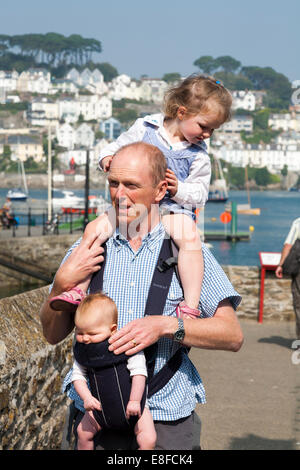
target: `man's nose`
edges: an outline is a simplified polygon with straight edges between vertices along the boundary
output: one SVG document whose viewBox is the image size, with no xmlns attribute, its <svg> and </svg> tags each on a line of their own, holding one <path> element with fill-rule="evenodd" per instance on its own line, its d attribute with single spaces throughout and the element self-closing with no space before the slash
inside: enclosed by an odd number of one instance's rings
<svg viewBox="0 0 300 470">
<path fill-rule="evenodd" d="M 83 335 L 83 337 L 82 338 L 84 343 L 88 343 L 89 341 L 89 335 Z"/>
<path fill-rule="evenodd" d="M 116 198 L 120 200 L 125 199 L 126 196 L 125 191 L 125 187 L 123 185 L 119 184 L 119 185 L 116 192 Z"/>
</svg>

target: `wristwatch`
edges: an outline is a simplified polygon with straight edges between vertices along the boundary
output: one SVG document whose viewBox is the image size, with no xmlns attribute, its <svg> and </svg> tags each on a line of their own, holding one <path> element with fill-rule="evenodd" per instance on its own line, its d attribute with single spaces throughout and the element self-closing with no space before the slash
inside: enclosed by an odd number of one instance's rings
<svg viewBox="0 0 300 470">
<path fill-rule="evenodd" d="M 175 331 L 174 336 L 174 341 L 179 342 L 180 342 L 183 340 L 185 336 L 184 323 L 182 318 L 178 318 L 178 329 Z"/>
</svg>

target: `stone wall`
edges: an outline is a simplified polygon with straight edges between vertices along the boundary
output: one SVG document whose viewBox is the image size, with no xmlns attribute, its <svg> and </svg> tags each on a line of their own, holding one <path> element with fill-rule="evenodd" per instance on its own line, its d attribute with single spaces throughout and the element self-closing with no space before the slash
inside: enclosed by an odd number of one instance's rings
<svg viewBox="0 0 300 470">
<path fill-rule="evenodd" d="M 244 318 L 258 320 L 260 293 L 260 268 L 251 266 L 222 266 L 233 285 L 243 299 L 237 313 L 240 318 Z M 293 308 L 291 290 L 291 278 L 277 279 L 274 271 L 267 271 L 264 286 L 264 297 L 263 320 L 294 321 L 295 317 Z"/>
<path fill-rule="evenodd" d="M 0 253 L 0 258 L 4 258 L 12 264 L 23 265 L 29 269 L 38 270 L 47 276 L 51 279 L 53 275 L 57 270 L 67 250 L 83 233 L 79 233 L 70 235 L 59 235 L 35 237 L 25 237 L 5 239 L 1 240 Z M 1 287 L 30 284 L 31 283 L 45 285 L 44 281 L 39 281 L 26 274 L 20 273 L 3 266 L 0 263 L 0 279 Z"/>
<path fill-rule="evenodd" d="M 45 287 L 16 296 L 0 300 L 0 450 L 60 449 L 65 416 L 69 400 L 61 392 L 62 379 L 70 367 L 72 359 L 71 349 L 72 343 L 72 335 L 58 345 L 54 346 L 49 345 L 43 337 L 39 317 L 39 311 L 49 289 Z"/>
<path fill-rule="evenodd" d="M 48 286 L 19 295 L 0 300 L 0 449 L 40 449 L 60 449 L 65 414 L 69 401 L 61 392 L 62 381 L 72 362 L 72 335 L 58 345 L 50 346 L 43 337 L 39 317 L 39 311 L 48 291 Z M 225 271 L 238 292 L 243 296 L 243 301 L 237 312 L 240 318 L 257 321 L 259 305 L 260 275 L 257 267 L 226 266 Z M 264 321 L 274 320 L 285 321 L 294 320 L 289 279 L 277 280 L 272 271 L 266 276 L 265 287 Z"/>
</svg>

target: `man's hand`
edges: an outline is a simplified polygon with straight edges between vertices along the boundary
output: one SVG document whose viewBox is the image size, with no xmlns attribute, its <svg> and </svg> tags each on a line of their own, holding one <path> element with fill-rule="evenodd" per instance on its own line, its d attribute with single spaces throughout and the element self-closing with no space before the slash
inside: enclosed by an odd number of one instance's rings
<svg viewBox="0 0 300 470">
<path fill-rule="evenodd" d="M 140 419 L 141 414 L 141 410 L 140 403 L 141 402 L 137 401 L 130 400 L 128 403 L 126 410 L 126 418 L 129 419 L 131 415 L 132 416 L 138 416 Z"/>
<path fill-rule="evenodd" d="M 114 351 L 115 354 L 125 353 L 125 354 L 130 355 L 135 354 L 158 341 L 162 336 L 166 336 L 167 327 L 170 328 L 170 323 L 173 322 L 172 326 L 175 332 L 177 324 L 176 318 L 166 317 L 159 315 L 152 315 L 143 318 L 131 321 L 124 327 L 111 336 L 109 340 L 110 345 L 109 350 Z"/>
<path fill-rule="evenodd" d="M 59 291 L 69 290 L 80 283 L 84 281 L 92 274 L 96 272 L 101 268 L 100 264 L 104 259 L 102 255 L 104 250 L 98 243 L 94 243 L 98 237 L 96 233 L 84 240 L 84 238 L 80 243 L 72 252 L 65 262 L 60 267 L 56 274 L 52 293 L 55 293 L 57 285 L 59 287 Z"/>
<path fill-rule="evenodd" d="M 178 180 L 175 174 L 172 170 L 168 169 L 166 171 L 166 180 L 168 184 L 167 188 L 169 192 L 171 197 L 174 197 L 176 194 L 178 190 Z"/>
<path fill-rule="evenodd" d="M 104 157 L 101 161 L 101 165 L 104 172 L 108 172 L 110 167 L 111 162 L 113 158 L 113 156 L 106 156 L 108 157 Z"/>
<path fill-rule="evenodd" d="M 280 279 L 283 277 L 283 273 L 282 266 L 278 265 L 275 271 L 275 273 L 276 277 Z"/>
</svg>

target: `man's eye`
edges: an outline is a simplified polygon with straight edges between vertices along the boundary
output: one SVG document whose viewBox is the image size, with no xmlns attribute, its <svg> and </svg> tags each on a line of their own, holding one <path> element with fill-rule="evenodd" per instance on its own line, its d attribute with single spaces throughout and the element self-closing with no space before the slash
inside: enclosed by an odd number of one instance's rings
<svg viewBox="0 0 300 470">
<path fill-rule="evenodd" d="M 118 183 L 114 181 L 109 181 L 109 186 L 112 187 L 117 187 L 118 185 Z"/>
</svg>

